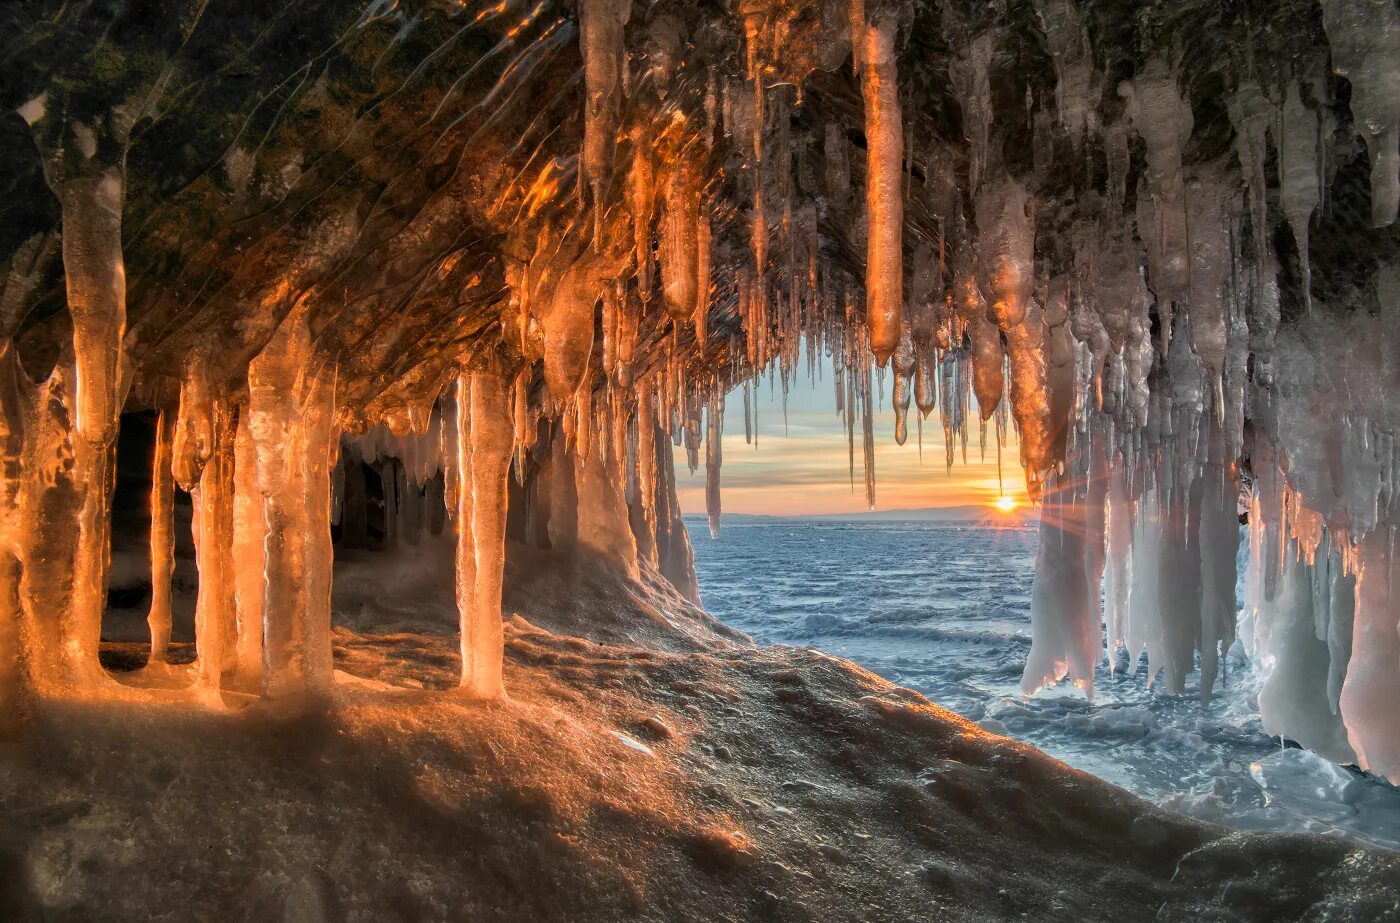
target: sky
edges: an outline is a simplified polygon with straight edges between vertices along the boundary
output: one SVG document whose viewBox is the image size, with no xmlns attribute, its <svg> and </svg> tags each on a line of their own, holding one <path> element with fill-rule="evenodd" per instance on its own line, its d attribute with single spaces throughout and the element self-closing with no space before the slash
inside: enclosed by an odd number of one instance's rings
<svg viewBox="0 0 1400 923">
<path fill-rule="evenodd" d="M 855 483 L 852 487 L 846 430 L 837 412 L 828 358 L 817 382 L 809 382 L 803 357 L 787 400 L 787 424 L 785 432 L 781 390 L 771 391 L 766 375 L 760 390 L 757 447 L 745 443 L 742 388 L 730 393 L 726 402 L 721 476 L 723 512 L 780 515 L 812 515 L 866 512 L 860 424 L 857 419 Z M 994 430 L 989 427 L 987 457 L 983 462 L 977 447 L 977 426 L 972 423 L 967 465 L 958 456 L 951 474 L 947 473 L 942 425 L 936 408 L 924 422 L 922 462 L 914 420 L 918 408 L 911 406 L 908 439 L 902 448 L 895 443 L 891 395 L 892 375 L 886 371 L 883 397 L 875 421 L 876 510 L 992 505 L 1000 495 L 1012 497 L 1022 505 L 1028 503 L 1014 433 L 1002 451 L 1003 486 L 999 489 Z M 680 504 L 684 513 L 704 513 L 705 474 L 702 450 L 700 467 L 689 473 L 684 447 L 674 450 Z"/>
</svg>

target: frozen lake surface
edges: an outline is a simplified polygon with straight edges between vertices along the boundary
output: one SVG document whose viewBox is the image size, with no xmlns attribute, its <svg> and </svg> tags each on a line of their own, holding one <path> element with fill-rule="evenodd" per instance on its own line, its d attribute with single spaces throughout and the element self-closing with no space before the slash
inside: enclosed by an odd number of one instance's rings
<svg viewBox="0 0 1400 923">
<path fill-rule="evenodd" d="M 1022 739 L 1072 765 L 1109 780 L 1155 802 L 1205 819 L 1242 828 L 1345 833 L 1378 845 L 1400 848 L 1400 790 L 1265 735 L 1255 705 L 1260 680 L 1236 645 L 1227 665 L 1226 682 L 1209 706 L 1200 706 L 1196 674 L 1182 696 L 1164 695 L 1146 688 L 1146 657 L 1129 672 L 1127 657 L 1120 657 L 1120 672 L 1100 671 L 1094 703 L 1066 684 L 1024 701 L 1018 684 L 1030 640 L 1030 602 L 1037 529 L 937 522 L 877 522 L 734 518 L 725 522 L 720 538 L 711 540 L 702 519 L 689 519 L 703 602 L 712 613 L 764 643 L 815 647 L 851 660 L 994 731 Z"/>
</svg>

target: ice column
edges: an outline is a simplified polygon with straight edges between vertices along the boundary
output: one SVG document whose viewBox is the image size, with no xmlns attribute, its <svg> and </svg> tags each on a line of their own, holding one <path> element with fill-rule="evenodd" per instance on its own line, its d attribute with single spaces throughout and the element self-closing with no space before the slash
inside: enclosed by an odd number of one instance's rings
<svg viewBox="0 0 1400 923">
<path fill-rule="evenodd" d="M 261 689 L 263 650 L 265 568 L 265 530 L 264 505 L 257 478 L 257 452 L 254 444 L 249 411 L 240 416 L 235 445 L 233 555 L 237 566 L 234 589 L 237 630 L 237 658 L 240 680 L 255 688 Z"/>
<path fill-rule="evenodd" d="M 147 620 L 150 630 L 151 646 L 149 662 L 165 663 L 171 632 L 171 585 L 174 569 L 174 531 L 173 511 L 174 489 L 172 454 L 176 415 L 168 410 L 161 410 L 157 424 L 151 495 L 150 557 L 151 568 L 152 596 Z"/>
<path fill-rule="evenodd" d="M 4 338 L 0 343 L 0 736 L 15 729 L 26 716 L 30 669 L 20 593 L 21 566 L 24 538 L 21 516 L 21 494 L 24 489 L 23 467 L 26 421 L 30 411 L 27 382 L 11 342 Z"/>
<path fill-rule="evenodd" d="M 1362 767 L 1400 785 L 1400 668 L 1400 634 L 1397 630 L 1396 613 L 1400 605 L 1391 529 L 1380 529 L 1372 533 L 1360 543 L 1351 658 L 1339 700 L 1350 743 Z"/>
<path fill-rule="evenodd" d="M 337 441 L 334 428 L 334 369 L 326 367 L 312 351 L 304 304 L 288 315 L 249 369 L 250 430 L 265 528 L 262 559 L 239 563 L 240 568 L 263 566 L 263 692 L 269 699 L 280 699 L 295 708 L 308 698 L 326 698 L 332 686 L 330 587 L 332 556 L 330 537 L 330 466 Z"/>
<path fill-rule="evenodd" d="M 1090 585 L 1090 531 L 1082 479 L 1051 474 L 1041 509 L 1041 527 L 1032 594 L 1032 644 L 1020 683 L 1025 696 L 1067 678 L 1093 698 L 1094 670 L 1101 647 L 1097 580 Z M 1096 538 L 1102 544 L 1101 529 Z"/>
<path fill-rule="evenodd" d="M 220 691 L 223 672 L 232 665 L 233 652 L 228 643 L 234 617 L 232 540 L 234 443 L 235 409 L 223 398 L 217 398 L 207 409 L 210 436 L 209 453 L 200 473 L 198 483 L 191 492 L 194 506 L 194 529 L 199 585 L 195 614 L 195 629 L 197 656 L 196 686 L 202 698 L 214 705 L 221 704 Z"/>
<path fill-rule="evenodd" d="M 112 168 L 60 181 L 55 185 L 63 220 L 63 254 L 68 308 L 72 319 L 74 355 L 77 369 L 74 448 L 79 484 L 86 485 L 80 515 L 65 654 L 74 679 L 95 680 L 100 674 L 97 657 L 110 551 L 110 496 L 112 485 L 112 455 L 122 401 L 123 343 L 126 323 L 125 273 L 121 245 L 122 178 L 120 169 Z M 79 150 L 90 158 L 96 143 L 84 126 L 74 124 Z"/>
<path fill-rule="evenodd" d="M 472 698 L 494 699 L 502 695 L 503 641 L 501 599 L 504 564 L 508 478 L 513 442 L 513 423 L 506 382 L 494 371 L 462 373 L 457 384 L 458 496 L 456 570 L 456 595 L 459 614 L 462 663 L 461 689 Z"/>
</svg>

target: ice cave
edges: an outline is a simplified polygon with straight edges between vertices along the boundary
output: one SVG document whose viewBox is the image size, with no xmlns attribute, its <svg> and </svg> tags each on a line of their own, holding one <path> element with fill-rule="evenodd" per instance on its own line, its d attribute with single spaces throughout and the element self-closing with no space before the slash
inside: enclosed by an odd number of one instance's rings
<svg viewBox="0 0 1400 923">
<path fill-rule="evenodd" d="M 0 918 L 18 920 L 1303 920 L 1400 921 L 1400 301 L 1400 2 L 1375 0 L 5 0 L 0 10 Z M 1009 735 L 1009 710 L 974 721 L 833 647 L 764 642 L 705 610 L 694 545 L 722 534 L 723 457 L 757 441 L 774 393 L 821 389 L 839 459 L 865 507 L 891 488 L 878 443 L 929 442 L 926 488 L 973 457 L 1021 485 L 1033 512 L 1025 570 L 1026 633 L 1006 702 L 1091 701 L 1126 671 L 1188 729 L 1152 738 L 1168 754 L 1226 691 L 1338 817 L 1391 810 L 1391 839 L 1331 823 L 1260 829 L 1197 811 L 1211 791 L 1153 802 Z M 886 582 L 907 581 L 926 539 L 916 530 L 887 545 L 861 539 L 849 559 Z M 777 606 L 764 543 L 722 572 Z M 973 541 L 961 554 L 967 583 L 995 584 Z M 680 503 L 687 470 L 704 478 L 697 509 Z M 957 609 L 929 592 L 924 613 Z"/>
</svg>

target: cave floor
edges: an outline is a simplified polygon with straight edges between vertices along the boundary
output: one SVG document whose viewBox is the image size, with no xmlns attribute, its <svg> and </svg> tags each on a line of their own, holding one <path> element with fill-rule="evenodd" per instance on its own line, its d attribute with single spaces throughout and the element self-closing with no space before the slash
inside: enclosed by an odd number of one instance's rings
<svg viewBox="0 0 1400 923">
<path fill-rule="evenodd" d="M 1024 745 L 992 734 L 851 664 L 810 650 L 753 647 L 647 575 L 643 587 L 539 555 L 516 567 L 507 590 L 507 701 L 480 705 L 455 696 L 457 641 L 438 610 L 391 592 L 402 618 L 343 603 L 357 592 L 337 577 L 336 701 L 327 714 L 287 721 L 237 707 L 211 711 L 180 702 L 139 706 L 77 701 L 45 703 L 28 737 L 0 745 L 0 916 L 10 919 L 429 920 L 447 919 L 854 920 L 1380 920 L 1400 910 L 1400 855 L 1318 836 L 1236 833 L 1171 814 Z M 103 654 L 114 668 L 134 664 L 132 646 L 112 642 Z M 385 588 L 412 576 L 379 574 L 360 589 Z"/>
</svg>

